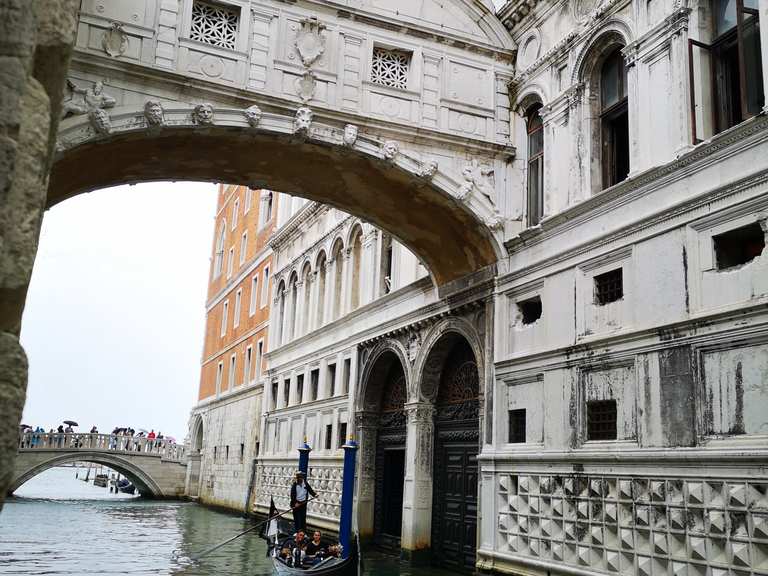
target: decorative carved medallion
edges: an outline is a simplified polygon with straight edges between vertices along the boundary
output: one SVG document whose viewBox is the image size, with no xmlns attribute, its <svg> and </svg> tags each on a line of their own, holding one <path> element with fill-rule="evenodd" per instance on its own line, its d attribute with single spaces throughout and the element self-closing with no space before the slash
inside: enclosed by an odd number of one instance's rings
<svg viewBox="0 0 768 576">
<path fill-rule="evenodd" d="M 261 120 L 263 114 L 261 109 L 257 105 L 253 105 L 245 109 L 243 112 L 249 125 L 254 128 L 257 127 Z"/>
<path fill-rule="evenodd" d="M 91 125 L 97 135 L 108 135 L 111 131 L 111 120 L 109 114 L 104 110 L 100 108 L 95 108 L 90 111 L 88 117 Z"/>
<path fill-rule="evenodd" d="M 571 3 L 572 13 L 575 20 L 580 23 L 584 22 L 589 18 L 597 3 L 597 0 L 576 0 Z"/>
<path fill-rule="evenodd" d="M 299 77 L 295 80 L 295 87 L 296 93 L 303 102 L 306 103 L 310 101 L 313 97 L 316 89 L 317 83 L 315 75 L 308 69 L 303 76 Z"/>
<path fill-rule="evenodd" d="M 431 180 L 437 172 L 438 168 L 438 162 L 432 159 L 430 159 L 423 163 L 422 164 L 419 171 L 419 176 L 427 180 Z"/>
<path fill-rule="evenodd" d="M 87 114 L 94 109 L 103 109 L 115 107 L 116 99 L 103 92 L 103 83 L 100 81 L 95 82 L 92 87 L 86 89 L 79 87 L 71 81 L 67 79 L 67 94 L 63 100 L 61 118 L 63 119 L 72 116 Z"/>
<path fill-rule="evenodd" d="M 192 114 L 193 122 L 198 125 L 209 125 L 213 124 L 214 116 L 212 105 L 207 103 L 195 105 Z"/>
<path fill-rule="evenodd" d="M 299 134 L 308 135 L 313 118 L 313 113 L 311 109 L 307 107 L 301 107 L 296 112 L 294 120 L 294 133 Z"/>
<path fill-rule="evenodd" d="M 310 67 L 315 61 L 321 57 L 325 50 L 325 37 L 323 33 L 325 26 L 319 22 L 317 18 L 314 17 L 301 20 L 301 29 L 297 32 L 295 40 L 295 47 L 300 56 L 305 67 Z"/>
<path fill-rule="evenodd" d="M 357 140 L 358 136 L 358 126 L 351 124 L 346 124 L 344 128 L 343 138 L 343 142 L 345 146 L 350 147 L 354 145 Z"/>
<path fill-rule="evenodd" d="M 129 44 L 129 38 L 122 28 L 122 24 L 115 22 L 113 22 L 110 29 L 103 34 L 102 41 L 102 49 L 111 57 L 115 57 L 122 56 L 125 52 Z"/>
<path fill-rule="evenodd" d="M 399 152 L 399 144 L 395 141 L 390 140 L 385 142 L 382 146 L 382 153 L 385 159 L 389 161 L 394 161 Z"/>
<path fill-rule="evenodd" d="M 145 103 L 144 110 L 144 116 L 148 126 L 162 126 L 164 123 L 164 114 L 162 104 L 158 101 L 150 100 Z"/>
</svg>

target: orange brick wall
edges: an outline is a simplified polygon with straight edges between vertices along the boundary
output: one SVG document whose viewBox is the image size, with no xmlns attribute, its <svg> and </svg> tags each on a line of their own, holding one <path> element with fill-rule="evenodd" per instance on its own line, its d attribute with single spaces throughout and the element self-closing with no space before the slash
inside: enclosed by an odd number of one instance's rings
<svg viewBox="0 0 768 576">
<path fill-rule="evenodd" d="M 271 256 L 266 257 L 254 268 L 254 262 L 262 255 L 274 230 L 277 211 L 278 194 L 274 195 L 271 220 L 259 228 L 261 204 L 261 190 L 253 190 L 250 209 L 245 213 L 246 187 L 240 186 L 220 185 L 212 250 L 208 292 L 208 306 L 199 391 L 199 401 L 216 395 L 216 375 L 219 362 L 223 363 L 221 391 L 228 391 L 231 356 L 236 355 L 234 387 L 242 386 L 245 381 L 244 371 L 246 348 L 252 345 L 252 364 L 249 379 L 255 378 L 255 366 L 259 340 L 263 340 L 263 355 L 267 352 L 269 319 L 272 289 L 272 273 Z M 225 227 L 224 255 L 221 274 L 214 277 L 217 246 L 223 222 Z M 258 277 L 257 298 L 254 313 L 250 314 L 252 283 L 254 276 Z M 241 302 L 238 327 L 234 322 L 236 294 L 241 289 Z M 234 246 L 234 256 L 231 276 L 227 274 L 227 261 L 229 250 Z M 222 336 L 222 318 L 224 302 L 228 302 L 228 312 L 225 330 Z M 267 293 L 263 292 L 263 277 L 266 266 L 270 269 Z M 242 235 L 247 231 L 244 262 L 240 263 Z M 238 210 L 236 227 L 232 228 L 233 211 L 237 204 Z M 260 375 L 267 369 L 263 360 Z M 250 270 L 241 278 L 244 270 Z"/>
</svg>

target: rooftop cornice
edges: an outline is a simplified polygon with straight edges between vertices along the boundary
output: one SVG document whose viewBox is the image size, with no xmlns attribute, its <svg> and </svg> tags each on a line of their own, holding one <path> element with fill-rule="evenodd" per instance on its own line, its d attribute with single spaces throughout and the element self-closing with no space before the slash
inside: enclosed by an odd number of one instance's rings
<svg viewBox="0 0 768 576">
<path fill-rule="evenodd" d="M 507 29 L 511 32 L 530 14 L 535 7 L 539 4 L 540 0 L 511 0 L 498 11 L 497 15 Z"/>
</svg>

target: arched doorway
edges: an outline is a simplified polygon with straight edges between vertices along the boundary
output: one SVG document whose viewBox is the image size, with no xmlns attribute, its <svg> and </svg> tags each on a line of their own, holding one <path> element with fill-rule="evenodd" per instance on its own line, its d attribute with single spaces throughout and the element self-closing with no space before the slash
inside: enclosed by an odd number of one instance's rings
<svg viewBox="0 0 768 576">
<path fill-rule="evenodd" d="M 406 463 L 407 420 L 405 410 L 407 395 L 407 382 L 403 364 L 399 355 L 391 349 L 384 349 L 373 359 L 369 369 L 364 373 L 363 404 L 364 411 L 360 412 L 358 428 L 362 442 L 360 516 L 359 521 L 362 535 L 370 537 L 376 545 L 399 553 L 403 518 L 403 503 Z"/>
<path fill-rule="evenodd" d="M 187 496 L 192 497 L 198 497 L 200 492 L 200 487 L 202 475 L 202 455 L 204 443 L 204 425 L 202 416 L 198 415 L 193 422 L 191 438 L 192 438 L 191 451 L 188 455 L 188 465 L 185 491 Z"/>
<path fill-rule="evenodd" d="M 431 390 L 435 401 L 434 430 L 432 517 L 431 530 L 432 563 L 460 571 L 473 570 L 476 561 L 478 493 L 478 472 L 477 457 L 480 445 L 479 424 L 479 372 L 475 354 L 465 337 L 455 332 L 448 332 L 441 337 L 432 348 L 426 361 L 421 390 Z"/>
</svg>

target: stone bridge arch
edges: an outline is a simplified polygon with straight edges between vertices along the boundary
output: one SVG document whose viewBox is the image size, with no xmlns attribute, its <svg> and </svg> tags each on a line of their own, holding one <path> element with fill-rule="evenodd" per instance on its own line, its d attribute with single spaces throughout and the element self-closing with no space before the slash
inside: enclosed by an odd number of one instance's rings
<svg viewBox="0 0 768 576">
<path fill-rule="evenodd" d="M 106 466 L 127 477 L 136 487 L 143 497 L 172 497 L 178 495 L 161 486 L 162 482 L 157 480 L 139 464 L 126 457 L 95 451 L 78 451 L 66 454 L 58 454 L 27 452 L 17 455 L 13 479 L 8 490 L 9 495 L 30 479 L 51 468 L 74 462 L 89 462 Z"/>
<path fill-rule="evenodd" d="M 429 269 L 436 284 L 443 285 L 495 264 L 502 255 L 503 220 L 493 202 L 463 175 L 454 173 L 434 160 L 421 160 L 401 142 L 381 139 L 356 130 L 354 141 L 343 123 L 329 118 L 319 119 L 309 107 L 268 112 L 254 106 L 243 109 L 207 105 L 180 105 L 162 110 L 158 125 L 150 120 L 143 107 L 122 107 L 107 115 L 81 115 L 63 120 L 59 130 L 57 150 L 52 169 L 47 201 L 49 207 L 73 195 L 119 184 L 167 180 L 225 182 L 259 188 L 267 188 L 325 203 L 362 218 L 387 231 L 412 250 Z"/>
</svg>

